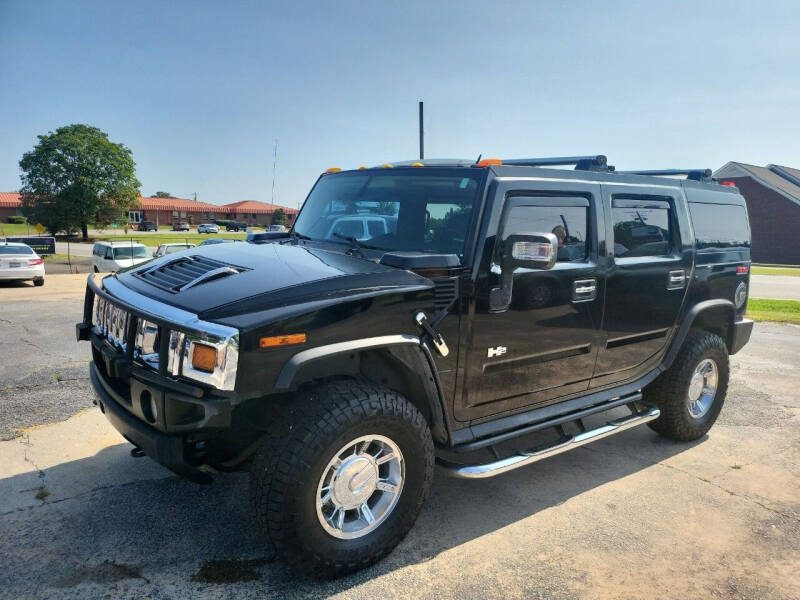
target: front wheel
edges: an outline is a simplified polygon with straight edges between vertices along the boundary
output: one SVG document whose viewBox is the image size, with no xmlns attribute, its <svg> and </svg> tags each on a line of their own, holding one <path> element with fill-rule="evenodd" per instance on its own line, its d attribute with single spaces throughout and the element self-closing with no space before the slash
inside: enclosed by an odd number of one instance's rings
<svg viewBox="0 0 800 600">
<path fill-rule="evenodd" d="M 271 427 L 265 446 L 256 454 L 251 474 L 251 499 L 263 529 L 285 560 L 295 567 L 318 577 L 334 577 L 366 567 L 390 553 L 412 527 L 427 496 L 433 473 L 434 459 L 433 444 L 428 424 L 417 408 L 396 392 L 363 382 L 341 381 L 316 387 L 292 404 L 280 424 Z"/>
<path fill-rule="evenodd" d="M 660 407 L 661 416 L 648 424 L 651 428 L 666 437 L 679 441 L 693 441 L 705 435 L 717 419 L 725 400 L 729 378 L 729 358 L 726 344 L 718 335 L 700 330 L 691 330 L 672 366 L 644 390 L 644 400 Z"/>
</svg>

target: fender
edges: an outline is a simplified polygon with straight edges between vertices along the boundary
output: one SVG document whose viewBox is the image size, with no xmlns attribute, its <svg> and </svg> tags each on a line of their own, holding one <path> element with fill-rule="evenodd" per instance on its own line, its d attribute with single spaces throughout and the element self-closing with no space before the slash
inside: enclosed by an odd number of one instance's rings
<svg viewBox="0 0 800 600">
<path fill-rule="evenodd" d="M 277 378 L 274 388 L 275 392 L 286 392 L 296 389 L 300 384 L 316 377 L 349 372 L 342 366 L 357 356 L 375 355 L 373 351 L 385 351 L 392 363 L 403 367 L 414 376 L 415 381 L 406 386 L 405 395 L 428 417 L 434 439 L 443 443 L 448 441 L 449 435 L 444 408 L 444 400 L 438 374 L 430 349 L 415 335 L 401 334 L 358 339 L 320 346 L 299 352 L 290 358 L 283 366 Z"/>
<path fill-rule="evenodd" d="M 665 371 L 671 366 L 679 351 L 689 331 L 697 319 L 703 314 L 710 314 L 711 311 L 718 311 L 724 313 L 727 331 L 722 336 L 730 351 L 731 348 L 731 341 L 730 337 L 732 326 L 735 320 L 735 306 L 730 300 L 720 299 L 712 299 L 697 303 L 686 313 L 676 334 L 675 335 L 662 363 L 661 370 Z"/>
</svg>

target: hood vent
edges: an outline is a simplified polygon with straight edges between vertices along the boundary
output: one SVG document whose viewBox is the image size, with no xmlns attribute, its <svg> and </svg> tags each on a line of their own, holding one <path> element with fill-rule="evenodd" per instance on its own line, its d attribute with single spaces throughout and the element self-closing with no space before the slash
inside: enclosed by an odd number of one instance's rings
<svg viewBox="0 0 800 600">
<path fill-rule="evenodd" d="M 431 278 L 435 285 L 434 291 L 435 295 L 434 304 L 437 311 L 447 308 L 455 299 L 458 293 L 458 277 L 444 277 L 442 278 Z"/>
<path fill-rule="evenodd" d="M 136 277 L 154 286 L 172 293 L 183 291 L 212 280 L 246 271 L 250 269 L 231 265 L 200 256 L 181 256 L 155 266 L 135 272 Z"/>
</svg>

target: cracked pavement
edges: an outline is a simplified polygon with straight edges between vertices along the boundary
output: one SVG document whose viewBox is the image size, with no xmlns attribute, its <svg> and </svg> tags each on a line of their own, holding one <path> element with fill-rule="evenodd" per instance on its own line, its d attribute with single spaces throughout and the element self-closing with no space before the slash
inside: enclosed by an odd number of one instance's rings
<svg viewBox="0 0 800 600">
<path fill-rule="evenodd" d="M 247 500 L 247 475 L 225 474 L 208 487 L 185 482 L 146 458 L 132 459 L 129 446 L 93 407 L 85 375 L 85 347 L 74 343 L 72 329 L 81 301 L 24 300 L 24 307 L 3 301 L 3 317 L 15 324 L 20 314 L 30 315 L 32 332 L 52 331 L 61 343 L 47 347 L 46 355 L 32 349 L 27 357 L 8 354 L 10 335 L 30 334 L 0 320 L 0 352 L 16 366 L 0 365 L 0 422 L 16 436 L 0 444 L 0 597 L 19 598 L 260 598 L 264 597 L 417 598 L 745 598 L 759 600 L 800 599 L 800 326 L 757 323 L 751 343 L 732 359 L 732 378 L 727 402 L 717 423 L 706 438 L 690 444 L 672 443 L 643 426 L 487 481 L 452 480 L 438 471 L 429 500 L 412 532 L 388 558 L 370 569 L 333 582 L 316 582 L 292 573 L 280 562 L 254 526 Z"/>
</svg>

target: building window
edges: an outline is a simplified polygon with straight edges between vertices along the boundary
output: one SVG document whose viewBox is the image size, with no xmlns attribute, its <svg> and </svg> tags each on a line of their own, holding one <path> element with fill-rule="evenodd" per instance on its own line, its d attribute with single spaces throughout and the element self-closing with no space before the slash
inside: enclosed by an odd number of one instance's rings
<svg viewBox="0 0 800 600">
<path fill-rule="evenodd" d="M 209 215 L 209 219 L 214 220 L 215 218 L 215 214 L 214 212 L 210 212 Z"/>
<path fill-rule="evenodd" d="M 184 219 L 185 219 L 187 215 L 186 211 L 181 211 L 180 213 L 180 217 Z"/>
<path fill-rule="evenodd" d="M 137 224 L 141 222 L 143 218 L 143 211 L 138 210 L 128 211 L 128 219 L 130 223 L 137 223 Z"/>
<path fill-rule="evenodd" d="M 206 212 L 202 212 L 202 219 L 207 219 L 208 217 L 208 213 Z"/>
<path fill-rule="evenodd" d="M 252 219 L 257 219 L 257 215 L 254 213 L 251 215 Z"/>
</svg>

